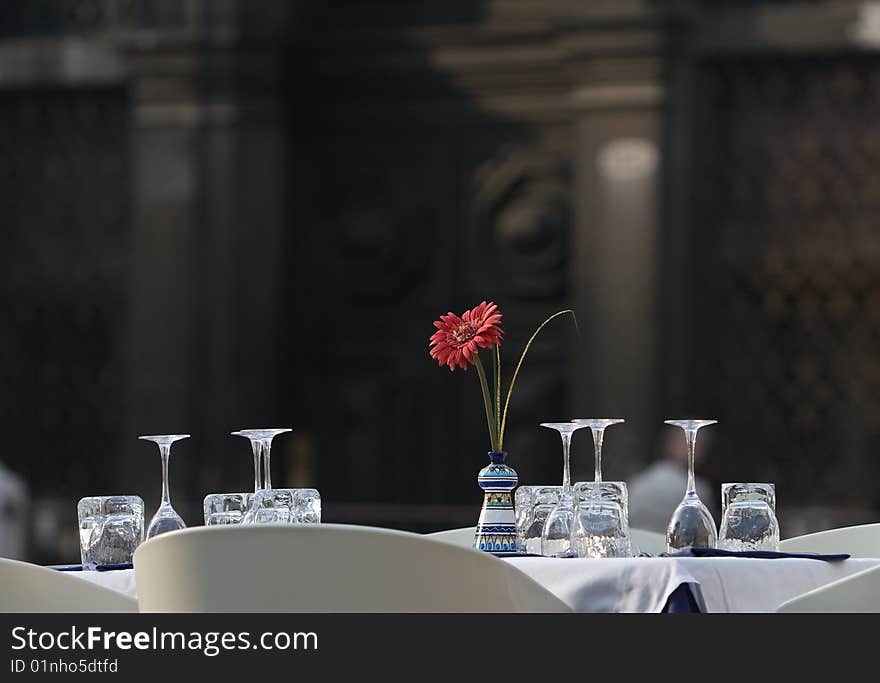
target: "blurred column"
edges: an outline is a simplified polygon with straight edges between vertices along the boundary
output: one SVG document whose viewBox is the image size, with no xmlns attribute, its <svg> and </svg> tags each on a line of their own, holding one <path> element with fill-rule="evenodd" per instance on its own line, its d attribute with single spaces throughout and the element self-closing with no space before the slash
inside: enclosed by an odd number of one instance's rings
<svg viewBox="0 0 880 683">
<path fill-rule="evenodd" d="M 625 477 L 652 459 L 657 426 L 656 399 L 658 327 L 657 323 L 658 241 L 661 212 L 659 192 L 663 153 L 664 99 L 662 48 L 666 29 L 661 16 L 646 3 L 622 2 L 615 6 L 602 3 L 595 12 L 585 11 L 577 34 L 570 38 L 572 68 L 575 75 L 572 101 L 575 112 L 574 136 L 575 204 L 572 271 L 574 304 L 582 332 L 572 402 L 578 417 L 623 417 L 628 422 L 605 441 L 608 477 Z"/>
<path fill-rule="evenodd" d="M 283 172 L 284 139 L 280 109 L 280 64 L 288 6 L 276 0 L 229 2 L 182 2 L 172 21 L 158 26 L 135 26 L 125 40 L 133 105 L 133 228 L 128 341 L 129 423 L 127 431 L 132 440 L 125 454 L 124 477 L 130 490 L 152 491 L 144 482 L 158 482 L 158 458 L 133 438 L 140 433 L 187 432 L 195 438 L 180 444 L 172 466 L 172 487 L 176 481 L 195 515 L 204 492 L 248 480 L 247 445 L 228 436 L 231 429 L 275 423 L 275 325 L 282 287 L 280 265 L 283 241 Z M 239 455 L 231 475 L 225 467 Z"/>
</svg>

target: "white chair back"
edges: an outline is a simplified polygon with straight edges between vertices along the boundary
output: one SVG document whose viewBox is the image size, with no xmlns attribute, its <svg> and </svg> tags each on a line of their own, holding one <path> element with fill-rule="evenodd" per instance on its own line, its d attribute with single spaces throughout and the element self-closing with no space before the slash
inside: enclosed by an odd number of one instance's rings
<svg viewBox="0 0 880 683">
<path fill-rule="evenodd" d="M 779 547 L 781 552 L 847 553 L 856 558 L 880 558 L 880 523 L 875 523 L 834 529 L 800 536 L 780 541 Z"/>
<path fill-rule="evenodd" d="M 667 551 L 666 534 L 635 528 L 630 528 L 630 535 L 634 554 L 641 552 L 653 555 L 658 555 Z"/>
<path fill-rule="evenodd" d="M 836 581 L 801 595 L 786 602 L 777 608 L 777 612 L 786 613 L 821 612 L 861 612 L 880 613 L 880 567 L 874 567 Z"/>
<path fill-rule="evenodd" d="M 430 533 L 425 535 L 434 540 L 452 544 L 460 547 L 473 548 L 473 544 L 477 527 L 473 526 Z"/>
<path fill-rule="evenodd" d="M 315 525 L 216 526 L 191 528 L 158 536 L 143 543 L 135 552 L 134 559 L 140 611 L 156 612 L 448 612 L 571 611 L 561 600 L 505 561 L 488 554 L 432 540 L 420 534 L 361 526 L 321 524 Z"/>
<path fill-rule="evenodd" d="M 137 612 L 137 604 L 134 599 L 117 592 L 53 569 L 11 559 L 0 559 L 0 612 Z"/>
</svg>

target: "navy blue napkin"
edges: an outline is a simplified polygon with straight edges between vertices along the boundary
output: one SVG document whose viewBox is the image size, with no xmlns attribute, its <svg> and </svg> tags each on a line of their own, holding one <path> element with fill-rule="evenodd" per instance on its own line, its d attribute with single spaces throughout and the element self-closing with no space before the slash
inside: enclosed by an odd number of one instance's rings
<svg viewBox="0 0 880 683">
<path fill-rule="evenodd" d="M 812 559 L 832 562 L 845 560 L 850 558 L 850 554 L 791 553 L 772 551 L 732 551 L 714 548 L 698 547 L 692 547 L 673 553 L 665 553 L 660 556 L 669 557 L 739 557 L 763 559 L 774 559 L 793 558 Z"/>
<path fill-rule="evenodd" d="M 506 558 L 515 557 L 544 557 L 540 554 L 524 553 L 490 553 L 498 557 Z"/>
<path fill-rule="evenodd" d="M 110 564 L 96 565 L 94 568 L 95 571 L 107 571 L 127 569 L 133 569 L 133 563 L 121 563 L 119 564 Z M 79 564 L 73 565 L 58 565 L 48 567 L 59 571 L 83 571 L 83 565 Z"/>
</svg>

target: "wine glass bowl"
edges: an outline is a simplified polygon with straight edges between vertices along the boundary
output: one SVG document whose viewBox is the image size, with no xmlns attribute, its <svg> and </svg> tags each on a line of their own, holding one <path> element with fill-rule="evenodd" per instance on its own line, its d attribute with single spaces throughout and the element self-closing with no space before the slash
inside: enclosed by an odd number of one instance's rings
<svg viewBox="0 0 880 683">
<path fill-rule="evenodd" d="M 571 543 L 571 539 L 574 522 L 574 504 L 571 494 L 562 493 L 555 507 L 550 511 L 545 520 L 542 528 L 541 547 L 541 555 L 548 557 L 573 557 L 574 553 Z"/>
<path fill-rule="evenodd" d="M 699 498 L 686 496 L 673 513 L 667 531 L 667 551 L 673 552 L 690 547 L 698 547 L 715 548 L 717 540 L 717 534 L 714 520 L 709 511 Z"/>
</svg>

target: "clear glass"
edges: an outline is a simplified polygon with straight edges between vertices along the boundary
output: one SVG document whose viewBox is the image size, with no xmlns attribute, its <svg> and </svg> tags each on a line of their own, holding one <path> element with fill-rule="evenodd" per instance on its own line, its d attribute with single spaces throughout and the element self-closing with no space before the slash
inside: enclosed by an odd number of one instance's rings
<svg viewBox="0 0 880 683">
<path fill-rule="evenodd" d="M 618 502 L 622 507 L 628 521 L 628 489 L 626 483 L 622 481 L 610 481 L 596 482 L 591 481 L 587 482 L 579 482 L 574 485 L 575 493 L 575 500 L 579 502 L 586 501 L 591 497 L 597 495 L 602 498 Z"/>
<path fill-rule="evenodd" d="M 294 489 L 295 493 L 294 504 L 294 514 L 297 523 L 308 524 L 316 524 L 321 522 L 321 498 L 319 493 L 316 489 L 310 488 L 303 488 L 301 489 Z"/>
<path fill-rule="evenodd" d="M 542 535 L 545 522 L 550 513 L 554 510 L 559 501 L 562 490 L 562 486 L 535 486 L 533 490 L 533 503 L 524 521 L 523 542 L 523 551 L 528 554 L 535 555 L 542 555 Z"/>
<path fill-rule="evenodd" d="M 572 434 L 576 431 L 587 426 L 570 422 L 561 423 L 541 423 L 542 427 L 553 429 L 560 433 L 563 451 L 563 480 L 558 502 L 546 518 L 542 531 L 541 555 L 551 557 L 571 557 L 575 556 L 571 541 L 574 522 L 574 500 L 570 474 L 570 446 Z"/>
<path fill-rule="evenodd" d="M 276 435 L 292 431 L 292 428 L 277 428 L 273 429 L 251 429 L 235 431 L 230 434 L 250 439 L 254 460 L 254 492 L 272 488 L 271 477 L 270 458 L 272 441 Z M 262 479 L 260 470 L 262 464 Z"/>
<path fill-rule="evenodd" d="M 561 490 L 561 486 L 537 485 L 523 485 L 516 489 L 514 500 L 517 529 L 517 549 L 519 553 L 540 554 L 541 536 L 546 517 L 556 504 Z M 536 511 L 539 506 L 539 500 L 543 506 L 537 514 L 540 520 L 536 521 Z"/>
<path fill-rule="evenodd" d="M 514 496 L 514 504 L 517 532 L 517 551 L 520 553 L 525 553 L 525 543 L 526 533 L 531 522 L 531 516 L 534 508 L 535 492 L 536 487 L 520 485 L 516 490 Z"/>
<path fill-rule="evenodd" d="M 771 483 L 724 483 L 721 485 L 722 507 L 722 513 L 732 503 L 750 500 L 764 502 L 770 506 L 775 513 L 776 507 L 776 498 L 775 485 Z"/>
<path fill-rule="evenodd" d="M 93 569 L 98 565 L 126 564 L 132 562 L 133 552 L 144 539 L 144 502 L 139 496 L 96 496 L 83 498 L 78 502 L 77 509 L 80 537 L 81 561 L 84 569 Z"/>
<path fill-rule="evenodd" d="M 633 553 L 628 517 L 628 490 L 625 482 L 604 482 L 582 482 L 575 484 L 576 517 L 573 538 L 575 549 L 579 557 L 631 557 Z"/>
<path fill-rule="evenodd" d="M 718 420 L 668 420 L 664 423 L 684 429 L 688 452 L 688 476 L 685 495 L 671 517 L 667 530 L 667 552 L 673 552 L 690 547 L 702 547 L 715 548 L 717 540 L 717 528 L 711 514 L 697 494 L 695 487 L 694 461 L 696 437 L 698 430 L 703 427 L 716 424 Z"/>
<path fill-rule="evenodd" d="M 775 511 L 775 486 L 770 483 L 724 483 L 722 487 L 723 512 L 718 541 L 718 548 L 736 551 L 765 550 L 777 551 L 779 547 L 779 526 Z"/>
<path fill-rule="evenodd" d="M 186 528 L 186 525 L 172 506 L 170 500 L 168 469 L 171 447 L 174 442 L 191 437 L 188 435 L 153 435 L 151 436 L 139 436 L 140 439 L 156 443 L 159 449 L 162 467 L 162 496 L 160 506 L 151 520 L 146 533 L 148 539 L 167 532 Z"/>
<path fill-rule="evenodd" d="M 602 449 L 604 436 L 604 432 L 607 427 L 625 422 L 625 419 L 615 418 L 591 418 L 587 419 L 575 419 L 571 421 L 577 425 L 590 427 L 592 433 L 594 444 L 594 452 L 595 468 L 594 481 L 599 482 L 603 481 L 602 472 Z"/>
<path fill-rule="evenodd" d="M 600 558 L 605 557 L 628 557 L 632 555 L 628 521 L 628 497 L 625 484 L 620 482 L 614 484 L 603 482 L 602 473 L 602 449 L 605 429 L 611 425 L 623 423 L 623 419 L 575 419 L 573 423 L 591 428 L 594 444 L 594 482 L 581 484 L 576 489 L 576 504 L 572 540 L 576 554 L 580 557 Z"/>
<path fill-rule="evenodd" d="M 206 526 L 215 525 L 221 525 L 240 524 L 251 503 L 252 493 L 220 493 L 207 495 L 203 502 L 204 520 Z"/>
<path fill-rule="evenodd" d="M 574 549 L 579 558 L 632 557 L 632 549 L 627 518 L 622 506 L 618 501 L 591 495 L 586 499 L 577 503 L 573 535 Z"/>
<path fill-rule="evenodd" d="M 285 489 L 265 489 L 255 493 L 252 500 L 252 504 L 244 520 L 243 524 L 290 524 L 293 520 L 292 512 L 294 497 L 292 491 Z"/>
<path fill-rule="evenodd" d="M 315 524 L 320 522 L 321 510 L 321 501 L 319 492 L 314 489 L 269 489 L 253 493 L 253 500 L 242 522 L 244 524 Z"/>
</svg>

